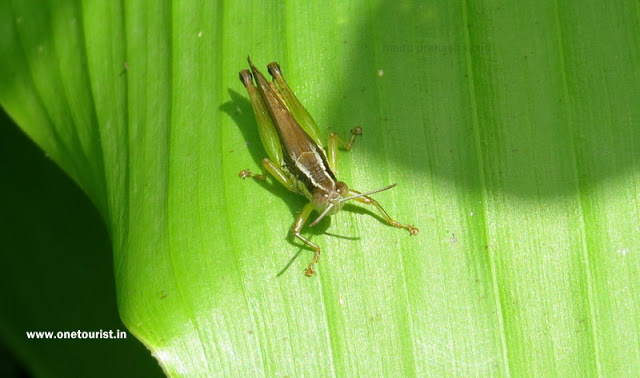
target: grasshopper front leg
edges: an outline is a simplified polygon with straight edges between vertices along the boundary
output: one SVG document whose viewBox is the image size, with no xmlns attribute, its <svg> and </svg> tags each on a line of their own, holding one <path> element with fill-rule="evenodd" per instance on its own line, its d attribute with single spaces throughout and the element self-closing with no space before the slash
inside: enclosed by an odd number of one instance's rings
<svg viewBox="0 0 640 378">
<path fill-rule="evenodd" d="M 296 237 L 307 245 L 314 250 L 314 256 L 311 263 L 308 266 L 305 272 L 305 276 L 312 276 L 315 272 L 313 268 L 314 264 L 318 262 L 320 255 L 320 249 L 317 245 L 301 235 L 301 231 L 304 225 L 308 219 L 311 213 L 315 209 L 311 203 L 307 203 L 300 212 L 291 228 L 291 231 L 294 235 Z"/>
<path fill-rule="evenodd" d="M 298 215 L 291 228 L 291 231 L 295 237 L 302 241 L 314 251 L 314 257 L 305 272 L 305 276 L 311 276 L 315 273 L 313 266 L 318 262 L 320 255 L 320 248 L 308 239 L 301 235 L 301 231 L 314 208 L 312 204 L 308 203 L 303 208 Z M 284 186 L 294 192 L 298 192 L 295 183 L 275 164 L 267 158 L 262 160 L 262 174 L 255 174 L 248 170 L 244 170 L 240 171 L 239 176 L 242 178 L 251 177 L 257 180 L 262 181 L 266 180 L 266 172 L 268 172 L 278 181 Z"/>
</svg>

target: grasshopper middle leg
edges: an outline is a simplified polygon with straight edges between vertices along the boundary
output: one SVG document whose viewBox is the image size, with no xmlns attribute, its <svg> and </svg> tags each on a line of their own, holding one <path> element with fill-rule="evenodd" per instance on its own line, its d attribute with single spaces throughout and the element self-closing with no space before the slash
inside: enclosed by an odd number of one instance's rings
<svg viewBox="0 0 640 378">
<path fill-rule="evenodd" d="M 262 165 L 262 174 L 255 174 L 248 170 L 241 170 L 239 173 L 239 177 L 243 178 L 250 177 L 260 181 L 266 181 L 266 173 L 268 172 L 279 182 L 285 187 L 293 192 L 297 192 L 297 188 L 295 183 L 274 163 L 268 158 L 264 158 L 261 163 Z"/>
</svg>

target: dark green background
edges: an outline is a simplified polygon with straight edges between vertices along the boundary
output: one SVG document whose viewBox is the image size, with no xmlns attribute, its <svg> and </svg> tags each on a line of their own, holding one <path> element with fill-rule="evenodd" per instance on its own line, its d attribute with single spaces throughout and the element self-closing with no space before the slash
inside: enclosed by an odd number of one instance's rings
<svg viewBox="0 0 640 378">
<path fill-rule="evenodd" d="M 0 114 L 0 211 L 0 320 L 0 376 L 9 377 L 33 374 L 40 377 L 71 376 L 112 377 L 163 376 L 161 369 L 145 347 L 131 334 L 124 340 L 39 340 L 27 339 L 25 331 L 126 330 L 117 314 L 111 247 L 105 227 L 94 207 L 81 190 L 27 138 L 2 110 Z"/>
</svg>

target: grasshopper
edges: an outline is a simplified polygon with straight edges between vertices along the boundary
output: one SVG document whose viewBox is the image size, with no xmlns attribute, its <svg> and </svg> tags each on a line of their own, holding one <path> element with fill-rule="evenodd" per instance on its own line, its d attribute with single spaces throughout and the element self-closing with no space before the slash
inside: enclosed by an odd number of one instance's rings
<svg viewBox="0 0 640 378">
<path fill-rule="evenodd" d="M 335 133 L 330 133 L 327 151 L 323 149 L 316 123 L 291 90 L 282 75 L 280 66 L 275 62 L 270 63 L 267 67 L 273 81 L 269 82 L 248 58 L 251 71 L 245 69 L 239 72 L 239 76 L 249 95 L 258 125 L 260 137 L 268 156 L 262 160 L 262 174 L 255 174 L 245 169 L 238 174 L 242 178 L 251 177 L 257 180 L 264 181 L 269 173 L 284 186 L 291 191 L 305 196 L 310 201 L 300 211 L 291 228 L 292 234 L 313 250 L 315 255 L 304 273 L 308 276 L 315 274 L 314 267 L 320 256 L 320 247 L 302 235 L 301 230 L 314 210 L 320 214 L 309 226 L 313 227 L 325 217 L 332 215 L 341 210 L 345 202 L 351 200 L 374 206 L 389 225 L 408 230 L 412 236 L 418 234 L 418 228 L 398 222 L 391 218 L 378 202 L 368 195 L 390 189 L 397 184 L 364 193 L 350 189 L 345 183 L 336 179 L 337 153 L 339 146 L 349 151 L 354 143 L 356 137 L 362 134 L 362 130 L 359 126 L 352 130 L 350 142 L 345 142 Z"/>
</svg>

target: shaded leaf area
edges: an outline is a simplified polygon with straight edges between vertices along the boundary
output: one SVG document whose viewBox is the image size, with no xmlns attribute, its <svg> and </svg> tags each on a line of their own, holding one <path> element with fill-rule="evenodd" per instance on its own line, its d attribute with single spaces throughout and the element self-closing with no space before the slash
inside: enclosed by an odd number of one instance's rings
<svg viewBox="0 0 640 378">
<path fill-rule="evenodd" d="M 640 147 L 640 52 L 637 5 L 630 0 L 606 7 L 595 1 L 513 3 L 489 0 L 448 3 L 352 1 L 344 4 L 191 2 L 48 2 L 12 2 L 2 14 L 2 48 L 10 59 L 0 63 L 0 101 L 24 131 L 85 190 L 105 218 L 113 245 L 119 310 L 126 326 L 141 339 L 170 374 L 269 375 L 438 374 L 477 375 L 542 374 L 554 370 L 563 375 L 626 374 L 640 371 L 640 348 L 636 318 L 640 301 L 638 174 Z M 286 233 L 304 201 L 271 181 L 262 185 L 237 179 L 239 169 L 257 169 L 263 156 L 252 111 L 237 77 L 248 53 L 261 68 L 272 59 L 279 62 L 293 89 L 322 128 L 345 135 L 356 124 L 365 131 L 352 152 L 340 155 L 338 176 L 357 190 L 371 190 L 397 181 L 397 189 L 375 195 L 391 214 L 422 229 L 414 239 L 383 224 L 369 209 L 353 206 L 304 233 L 324 249 L 318 276 L 308 280 L 301 274 L 311 255 Z"/>
<path fill-rule="evenodd" d="M 35 376 L 162 376 L 161 369 L 145 348 L 129 332 L 126 339 L 29 339 L 25 332 L 38 331 L 127 331 L 117 314 L 114 278 L 110 244 L 101 219 L 84 194 L 17 128 L 3 112 L 0 116 L 0 174 L 3 184 L 0 188 L 0 236 L 2 253 L 0 257 L 0 345 L 0 358 L 3 376 L 20 376 L 20 372 Z M 13 366 L 18 370 L 8 371 L 8 366 Z"/>
</svg>

